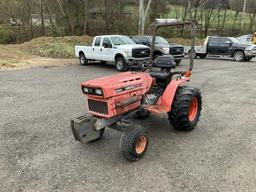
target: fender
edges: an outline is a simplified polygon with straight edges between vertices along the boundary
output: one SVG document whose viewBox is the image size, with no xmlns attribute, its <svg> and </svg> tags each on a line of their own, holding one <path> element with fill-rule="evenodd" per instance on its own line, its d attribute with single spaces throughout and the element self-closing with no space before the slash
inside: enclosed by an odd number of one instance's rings
<svg viewBox="0 0 256 192">
<path fill-rule="evenodd" d="M 156 105 L 150 106 L 147 107 L 147 110 L 151 112 L 159 113 L 163 113 L 170 112 L 171 110 L 172 105 L 173 101 L 174 98 L 177 90 L 179 86 L 183 85 L 185 83 L 191 79 L 188 77 L 182 77 L 182 78 L 174 80 L 171 81 L 166 88 L 162 96 L 160 97 L 159 98 Z"/>
</svg>

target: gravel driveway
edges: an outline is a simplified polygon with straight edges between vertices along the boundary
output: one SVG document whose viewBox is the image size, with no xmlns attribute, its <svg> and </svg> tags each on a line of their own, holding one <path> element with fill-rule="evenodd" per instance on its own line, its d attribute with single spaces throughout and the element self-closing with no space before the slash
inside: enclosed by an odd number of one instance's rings
<svg viewBox="0 0 256 192">
<path fill-rule="evenodd" d="M 237 63 L 229 60 L 197 59 L 192 78 L 191 85 L 201 88 L 203 99 L 203 109 L 201 119 L 196 129 L 191 132 L 180 132 L 175 130 L 169 125 L 166 115 L 153 115 L 146 120 L 136 122 L 148 128 L 151 139 L 149 148 L 144 158 L 137 162 L 133 163 L 126 161 L 119 152 L 119 145 L 120 133 L 113 130 L 107 130 L 103 139 L 95 143 L 82 145 L 74 140 L 70 128 L 70 119 L 86 113 L 86 102 L 80 90 L 80 83 L 85 80 L 105 75 L 116 73 L 114 67 L 98 64 L 91 64 L 87 66 L 69 65 L 58 67 L 42 67 L 13 71 L 0 71 L 0 191 L 44 191 L 77 192 L 84 191 L 125 192 L 192 191 L 201 192 L 212 191 L 256 191 L 256 61 L 245 63 Z M 188 59 L 183 61 L 188 64 Z"/>
</svg>

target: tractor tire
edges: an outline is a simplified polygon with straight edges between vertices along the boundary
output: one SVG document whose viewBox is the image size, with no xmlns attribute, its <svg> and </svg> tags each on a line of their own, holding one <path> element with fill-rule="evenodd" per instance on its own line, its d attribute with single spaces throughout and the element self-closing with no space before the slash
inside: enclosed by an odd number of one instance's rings
<svg viewBox="0 0 256 192">
<path fill-rule="evenodd" d="M 134 118 L 139 119 L 144 119 L 150 116 L 150 112 L 146 110 L 140 110 L 142 111 L 137 111 L 134 116 Z"/>
<path fill-rule="evenodd" d="M 132 161 L 136 161 L 143 157 L 147 149 L 149 142 L 149 137 L 148 133 L 145 128 L 139 125 L 132 124 L 128 126 L 123 133 L 120 140 L 120 149 L 125 159 Z"/>
<path fill-rule="evenodd" d="M 199 58 L 203 59 L 207 57 L 207 54 L 198 54 Z"/>
<path fill-rule="evenodd" d="M 186 86 L 182 86 L 177 89 L 173 102 L 171 110 L 168 114 L 169 120 L 171 125 L 175 128 L 180 130 L 189 131 L 194 129 L 198 122 L 200 117 L 202 106 L 202 98 L 200 90 L 190 87 Z"/>
<path fill-rule="evenodd" d="M 98 138 L 90 141 L 87 143 L 92 143 L 97 141 L 101 139 L 103 137 L 105 130 L 105 128 L 99 130 L 100 133 Z"/>
<path fill-rule="evenodd" d="M 120 72 L 123 72 L 128 70 L 127 62 L 126 64 L 125 61 L 124 57 L 117 57 L 115 61 L 116 65 L 116 70 Z"/>
<path fill-rule="evenodd" d="M 82 53 L 78 55 L 80 56 L 79 57 L 80 65 L 84 65 L 88 64 L 88 61 L 83 53 Z"/>
<path fill-rule="evenodd" d="M 245 60 L 245 55 L 243 51 L 235 51 L 233 55 L 234 60 L 238 62 L 246 61 Z"/>
</svg>

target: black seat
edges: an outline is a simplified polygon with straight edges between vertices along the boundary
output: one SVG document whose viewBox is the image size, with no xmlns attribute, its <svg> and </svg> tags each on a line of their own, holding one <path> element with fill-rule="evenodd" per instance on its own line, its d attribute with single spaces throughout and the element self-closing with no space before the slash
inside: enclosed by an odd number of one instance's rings
<svg viewBox="0 0 256 192">
<path fill-rule="evenodd" d="M 157 79 L 166 79 L 170 74 L 170 72 L 171 68 L 175 68 L 176 64 L 173 57 L 168 55 L 163 55 L 165 56 L 159 56 L 155 61 L 149 71 L 149 74 L 153 77 Z"/>
</svg>

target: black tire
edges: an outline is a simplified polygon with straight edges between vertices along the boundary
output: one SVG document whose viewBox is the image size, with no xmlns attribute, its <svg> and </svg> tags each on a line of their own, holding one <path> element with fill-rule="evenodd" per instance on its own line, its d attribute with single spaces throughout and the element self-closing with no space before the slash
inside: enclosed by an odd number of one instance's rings
<svg viewBox="0 0 256 192">
<path fill-rule="evenodd" d="M 80 65 L 84 65 L 88 64 L 88 61 L 83 53 L 82 53 L 78 55 L 80 56 L 79 57 Z"/>
<path fill-rule="evenodd" d="M 245 55 L 243 51 L 237 50 L 239 51 L 235 51 L 233 55 L 234 60 L 238 62 L 246 61 L 245 60 Z"/>
<path fill-rule="evenodd" d="M 139 119 L 144 119 L 150 116 L 150 112 L 144 109 L 143 110 L 137 111 L 134 116 L 134 118 Z"/>
<path fill-rule="evenodd" d="M 138 125 L 132 124 L 128 126 L 123 133 L 120 140 L 120 149 L 125 159 L 133 161 L 136 161 L 143 157 L 147 149 L 149 142 L 149 137 L 148 133 L 144 127 Z"/>
<path fill-rule="evenodd" d="M 176 66 L 179 66 L 181 62 L 181 59 L 177 60 L 175 60 L 176 64 Z"/>
<path fill-rule="evenodd" d="M 103 137 L 105 130 L 105 128 L 99 130 L 100 133 L 98 138 L 90 141 L 87 143 L 90 143 L 95 142 L 99 140 Z"/>
<path fill-rule="evenodd" d="M 122 72 L 127 71 L 128 70 L 128 66 L 126 62 L 125 61 L 124 57 L 120 57 L 122 56 L 118 57 L 117 57 L 115 61 L 117 71 Z"/>
<path fill-rule="evenodd" d="M 154 61 L 160 56 L 161 56 L 163 55 L 159 53 L 155 53 L 153 57 Z"/>
<path fill-rule="evenodd" d="M 104 61 L 101 61 L 101 64 L 106 64 L 108 62 Z"/>
<path fill-rule="evenodd" d="M 168 114 L 170 123 L 175 128 L 181 130 L 189 131 L 193 129 L 194 129 L 198 122 L 200 117 L 202 106 L 202 98 L 201 93 L 199 89 L 191 88 L 193 87 L 182 86 L 177 89 L 173 102 L 171 110 Z"/>
<path fill-rule="evenodd" d="M 247 62 L 252 60 L 254 58 L 245 58 L 245 62 L 246 60 Z"/>
<path fill-rule="evenodd" d="M 198 56 L 202 59 L 206 58 L 207 56 L 207 54 L 198 54 Z"/>
</svg>

